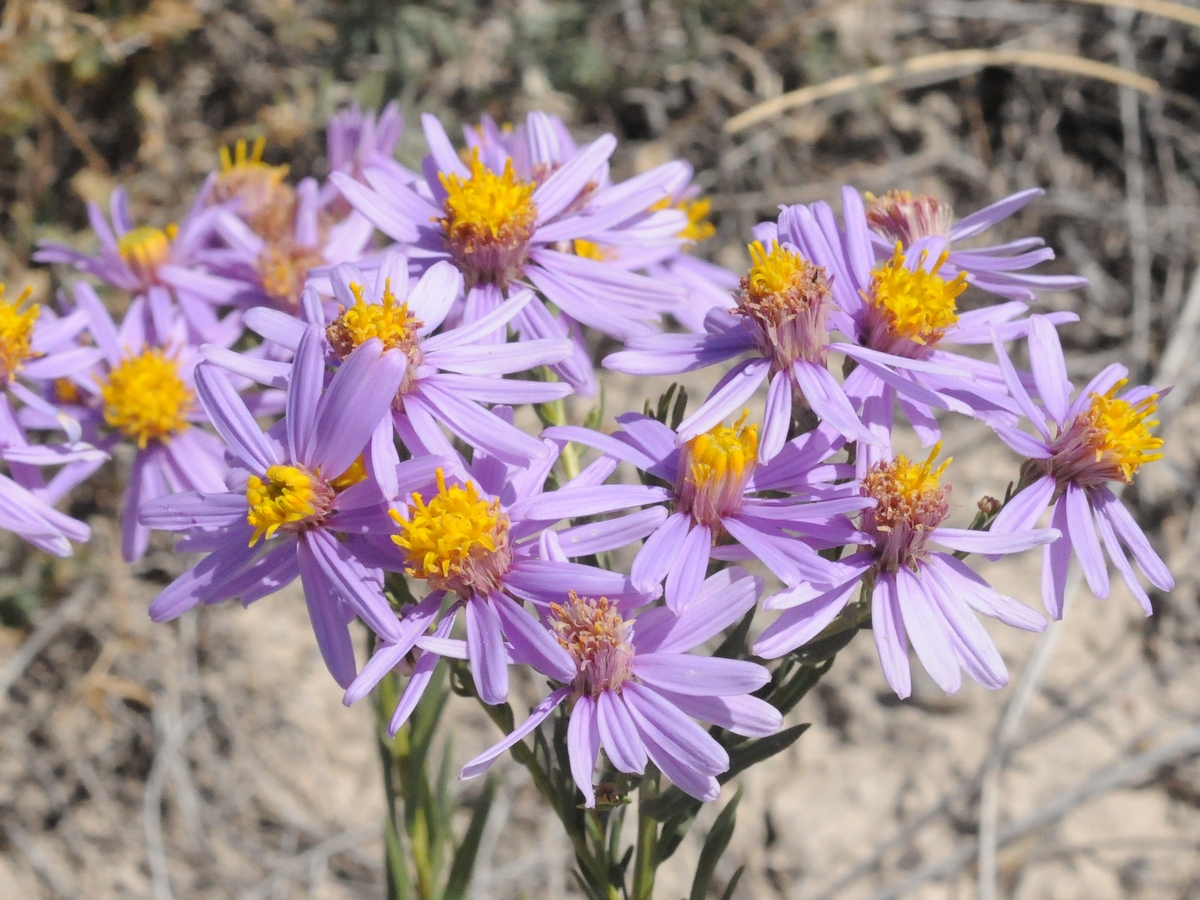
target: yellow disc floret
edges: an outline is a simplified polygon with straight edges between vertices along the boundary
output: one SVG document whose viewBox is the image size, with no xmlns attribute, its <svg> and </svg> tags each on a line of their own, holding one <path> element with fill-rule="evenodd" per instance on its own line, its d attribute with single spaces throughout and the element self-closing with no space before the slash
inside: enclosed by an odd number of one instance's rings
<svg viewBox="0 0 1200 900">
<path fill-rule="evenodd" d="M 967 273 L 961 272 L 949 282 L 936 273 L 946 261 L 948 255 L 944 252 L 930 269 L 925 267 L 926 257 L 923 253 L 917 266 L 910 269 L 905 264 L 905 253 L 898 242 L 893 257 L 874 271 L 867 301 L 876 315 L 871 337 L 871 346 L 887 351 L 895 351 L 894 341 L 906 341 L 925 347 L 936 345 L 946 330 L 958 321 L 956 299 L 967 289 Z"/>
<path fill-rule="evenodd" d="M 950 486 L 941 486 L 940 479 L 950 462 L 950 458 L 934 469 L 934 461 L 942 448 L 938 442 L 925 462 L 910 462 L 904 455 L 898 455 L 895 459 L 872 466 L 863 480 L 863 493 L 876 501 L 876 505 L 863 511 L 863 530 L 876 536 L 876 551 L 883 569 L 893 571 L 904 565 L 913 566 L 922 551 L 930 532 L 942 522 L 948 513 Z"/>
<path fill-rule="evenodd" d="M 118 251 L 122 260 L 144 283 L 148 284 L 156 281 L 158 268 L 169 260 L 171 251 L 171 240 L 173 229 L 164 230 L 151 226 L 139 226 L 125 233 L 118 241 Z"/>
<path fill-rule="evenodd" d="M 537 212 L 533 200 L 536 184 L 517 178 L 510 158 L 501 173 L 494 172 L 481 161 L 477 150 L 473 150 L 469 161 L 470 175 L 465 179 L 456 174 L 440 174 L 440 181 L 447 193 L 444 203 L 444 217 L 438 221 L 443 227 L 449 249 L 470 283 L 484 282 L 504 285 L 519 272 L 524 263 L 536 223 Z"/>
<path fill-rule="evenodd" d="M 779 305 L 782 298 L 789 294 L 798 281 L 805 277 L 814 267 L 797 252 L 786 248 L 773 241 L 769 250 L 760 242 L 756 241 L 748 246 L 752 262 L 744 281 L 743 291 L 746 299 L 754 303 L 767 303 Z"/>
<path fill-rule="evenodd" d="M 356 300 L 351 307 L 339 307 L 339 315 L 327 328 L 327 336 L 335 353 L 343 359 L 357 347 L 373 338 L 381 341 L 386 349 L 400 349 L 411 357 L 419 342 L 418 330 L 424 324 L 410 312 L 407 303 L 398 302 L 388 279 L 385 283 L 381 300 L 377 304 L 364 300 L 365 289 L 359 282 L 348 285 Z"/>
<path fill-rule="evenodd" d="M 757 465 L 758 438 L 756 425 L 744 425 L 748 412 L 744 413 L 732 428 L 722 424 L 689 440 L 681 450 L 679 470 L 684 482 L 679 488 L 679 506 L 691 514 L 696 522 L 717 528 L 721 517 L 731 514 L 740 507 L 746 484 Z"/>
<path fill-rule="evenodd" d="M 692 243 L 698 243 L 715 235 L 716 230 L 708 218 L 711 212 L 711 199 L 700 197 L 692 199 L 677 200 L 667 197 L 649 206 L 650 212 L 674 208 L 680 210 L 687 216 L 688 223 L 676 236 Z"/>
<path fill-rule="evenodd" d="M 7 384 L 26 362 L 38 355 L 32 348 L 33 330 L 41 310 L 36 303 L 23 311 L 19 308 L 30 297 L 31 289 L 27 288 L 16 300 L 10 303 L 4 300 L 5 285 L 0 284 L 0 384 Z"/>
<path fill-rule="evenodd" d="M 317 476 L 299 467 L 284 465 L 273 465 L 266 470 L 266 481 L 253 475 L 248 478 L 246 494 L 249 507 L 246 520 L 255 529 L 250 541 L 251 547 L 262 537 L 271 538 L 279 529 L 294 530 L 321 517 L 331 506 L 330 488 Z"/>
<path fill-rule="evenodd" d="M 161 348 L 148 348 L 138 355 L 127 357 L 114 367 L 101 386 L 104 418 L 107 424 L 135 442 L 142 450 L 153 440 L 164 441 L 188 427 L 187 416 L 194 403 L 194 393 L 181 378 L 176 360 L 170 357 Z"/>
<path fill-rule="evenodd" d="M 235 199 L 239 201 L 236 212 L 259 235 L 269 240 L 279 240 L 291 232 L 296 193 L 284 182 L 289 170 L 287 165 L 272 166 L 262 160 L 266 139 L 260 136 L 249 150 L 245 139 L 239 139 L 232 154 L 227 147 L 222 146 L 219 151 L 221 168 L 214 183 L 212 195 L 213 202 L 220 203 Z"/>
<path fill-rule="evenodd" d="M 497 588 L 511 561 L 508 537 L 509 520 L 500 507 L 499 501 L 481 497 L 474 483 L 446 486 L 443 469 L 437 469 L 438 492 L 427 504 L 419 493 L 413 493 L 407 520 L 394 510 L 391 514 L 401 531 L 391 539 L 405 552 L 408 573 L 414 577 L 427 579 L 432 587 L 465 595 L 486 594 Z"/>
<path fill-rule="evenodd" d="M 1120 472 L 1120 480 L 1128 483 L 1140 465 L 1163 458 L 1163 453 L 1157 452 L 1164 442 L 1152 434 L 1150 429 L 1159 425 L 1158 421 L 1150 418 L 1157 412 L 1158 395 L 1154 394 L 1134 404 L 1113 396 L 1125 383 L 1123 379 L 1104 395 L 1093 394 L 1086 414 L 1096 432 L 1095 459 L 1097 463 L 1107 463 Z"/>
</svg>

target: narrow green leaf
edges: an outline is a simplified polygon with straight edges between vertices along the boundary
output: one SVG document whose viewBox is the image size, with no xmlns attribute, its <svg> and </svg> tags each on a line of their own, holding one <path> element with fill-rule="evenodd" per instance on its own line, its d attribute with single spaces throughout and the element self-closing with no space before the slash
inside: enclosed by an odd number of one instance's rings
<svg viewBox="0 0 1200 900">
<path fill-rule="evenodd" d="M 656 853 L 656 861 L 660 864 L 670 858 L 677 849 L 693 824 L 701 804 L 680 791 L 679 795 L 684 801 L 681 805 L 683 809 L 680 814 L 668 817 L 661 828 Z M 679 789 L 672 787 L 666 794 Z"/>
<path fill-rule="evenodd" d="M 688 900 L 703 900 L 707 896 L 710 884 L 718 863 L 731 840 L 736 823 L 736 814 L 744 789 L 740 785 L 734 796 L 717 817 L 703 844 Z"/>
<path fill-rule="evenodd" d="M 722 895 L 721 900 L 731 900 L 742 875 L 745 870 L 745 865 L 741 865 L 735 872 Z"/>
<path fill-rule="evenodd" d="M 461 844 L 455 852 L 445 890 L 443 896 L 445 900 L 460 900 L 468 896 L 467 892 L 472 878 L 481 839 L 495 798 L 497 782 L 494 777 L 489 777 L 486 781 Z"/>
<path fill-rule="evenodd" d="M 679 386 L 669 425 L 673 430 L 677 430 L 684 417 L 687 403 L 687 395 L 686 390 L 681 386 Z"/>
<path fill-rule="evenodd" d="M 413 895 L 408 873 L 407 863 L 402 845 L 394 822 L 388 819 L 385 830 L 385 847 L 387 867 L 388 900 L 412 900 Z"/>
</svg>

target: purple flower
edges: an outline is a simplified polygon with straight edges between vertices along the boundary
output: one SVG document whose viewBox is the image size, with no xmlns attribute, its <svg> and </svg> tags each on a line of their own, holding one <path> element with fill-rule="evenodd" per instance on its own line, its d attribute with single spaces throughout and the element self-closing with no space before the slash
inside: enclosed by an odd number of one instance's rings
<svg viewBox="0 0 1200 900">
<path fill-rule="evenodd" d="M 63 431 L 69 442 L 77 442 L 82 434 L 79 423 L 53 402 L 55 388 L 70 384 L 69 379 L 91 368 L 104 355 L 97 348 L 80 346 L 77 339 L 88 323 L 89 315 L 80 309 L 62 319 L 36 303 L 21 310 L 31 293 L 28 289 L 13 302 L 4 301 L 4 286 L 0 286 L 0 399 L 5 415 L 11 418 L 14 414 L 13 399 L 26 405 L 36 426 Z"/>
<path fill-rule="evenodd" d="M 478 146 L 464 163 L 435 118 L 426 114 L 422 120 L 431 153 L 423 168 L 425 181 L 413 188 L 387 168 L 367 166 L 368 189 L 339 172 L 331 176 L 351 204 L 389 236 L 406 247 L 411 260 L 422 270 L 438 260 L 449 260 L 463 273 L 467 292 L 461 318 L 470 323 L 500 306 L 512 282 L 526 281 L 564 314 L 556 318 L 539 299 L 529 304 L 513 322 L 525 337 L 569 337 L 576 322 L 621 338 L 652 331 L 661 314 L 682 302 L 683 290 L 565 250 L 579 239 L 608 245 L 630 239 L 675 245 L 686 220 L 677 210 L 646 211 L 669 194 L 668 173 L 657 173 L 611 187 L 602 186 L 615 140 L 607 134 L 560 163 L 562 151 L 558 133 L 545 116 L 531 115 L 527 122 L 531 177 L 518 175 L 509 156 L 501 166 L 490 165 Z M 579 390 L 594 389 L 590 362 L 580 346 L 573 358 L 555 369 Z"/>
<path fill-rule="evenodd" d="M 547 428 L 544 437 L 573 441 L 598 449 L 665 482 L 668 486 L 602 485 L 574 493 L 551 492 L 525 502 L 521 509 L 541 518 L 595 515 L 642 505 L 670 503 L 674 511 L 649 537 L 632 564 L 631 578 L 635 587 L 649 594 L 666 578 L 666 603 L 673 612 L 683 613 L 695 600 L 712 557 L 731 559 L 758 558 L 792 590 L 814 583 L 831 584 L 843 575 L 838 565 L 824 559 L 796 533 L 815 535 L 828 542 L 853 542 L 857 534 L 843 516 L 870 504 L 853 485 L 833 486 L 826 483 L 850 474 L 850 466 L 820 465 L 842 445 L 820 430 L 788 445 L 768 465 L 757 462 L 757 427 L 744 425 L 745 416 L 733 427 L 719 425 L 678 445 L 676 433 L 662 423 L 640 414 L 625 414 L 616 419 L 623 429 L 609 436 L 580 427 Z M 772 498 L 760 496 L 765 491 L 777 492 Z"/>
<path fill-rule="evenodd" d="M 362 216 L 353 215 L 331 226 L 322 220 L 320 197 L 317 182 L 310 178 L 302 181 L 296 189 L 294 209 L 285 229 L 263 235 L 255 231 L 240 215 L 228 210 L 219 211 L 215 219 L 215 228 L 227 246 L 204 253 L 205 264 L 226 278 L 240 284 L 240 290 L 231 300 L 244 307 L 271 306 L 295 314 L 300 312 L 302 291 L 313 269 L 358 259 L 371 241 L 374 226 Z"/>
<path fill-rule="evenodd" d="M 339 305 L 335 316 L 329 316 L 314 291 L 305 293 L 303 320 L 322 327 L 328 361 L 336 367 L 353 349 L 370 339 L 381 339 L 386 350 L 403 355 L 409 367 L 393 402 L 393 424 L 412 453 L 455 454 L 452 446 L 441 430 L 442 426 L 464 442 L 510 463 L 523 464 L 548 452 L 541 442 L 487 411 L 481 404 L 546 402 L 572 393 L 569 384 L 528 381 L 501 377 L 565 359 L 574 349 L 566 339 L 547 339 L 498 344 L 482 340 L 496 328 L 502 328 L 533 300 L 531 291 L 517 291 L 483 319 L 435 334 L 461 290 L 463 276 L 449 263 L 434 264 L 409 290 L 408 265 L 403 255 L 387 255 L 372 279 L 349 264 L 335 268 L 331 279 Z M 276 310 L 258 309 L 247 312 L 247 324 L 264 338 L 293 351 L 305 330 L 304 322 Z M 209 352 L 209 359 L 260 382 L 283 386 L 288 365 L 242 357 L 218 350 Z M 391 428 L 383 428 L 372 441 L 369 460 L 386 496 L 395 497 L 393 479 L 387 476 L 398 460 Z"/>
<path fill-rule="evenodd" d="M 753 662 L 696 655 L 687 653 L 731 625 L 755 605 L 762 581 L 730 568 L 706 580 L 693 607 L 679 617 L 659 606 L 628 619 L 620 604 L 570 591 L 564 602 L 550 606 L 549 625 L 559 645 L 569 653 L 571 672 L 542 671 L 562 684 L 531 712 L 525 722 L 497 744 L 465 765 L 460 776 L 465 779 L 483 773 L 499 755 L 532 732 L 561 703 L 569 701 L 568 749 L 571 773 L 589 808 L 596 804 L 592 779 L 601 746 L 617 771 L 641 775 L 650 761 L 683 791 L 703 801 L 715 800 L 720 790 L 716 777 L 729 768 L 729 755 L 693 718 L 709 722 L 741 735 L 761 738 L 778 730 L 783 718 L 773 706 L 749 694 L 769 681 L 769 671 Z"/>
<path fill-rule="evenodd" d="M 69 541 L 84 542 L 91 536 L 88 526 L 54 509 L 52 505 L 62 499 L 69 490 L 90 475 L 108 457 L 104 452 L 83 443 L 43 446 L 30 445 L 23 429 L 14 416 L 12 408 L 7 401 L 0 405 L 0 458 L 6 463 L 11 475 L 0 475 L 0 529 L 14 533 L 38 548 L 57 556 L 67 557 L 72 553 Z M 47 485 L 40 469 L 46 466 L 62 466 Z"/>
<path fill-rule="evenodd" d="M 1046 609 L 1055 620 L 1062 617 L 1066 577 L 1072 552 L 1078 557 L 1089 587 L 1097 597 L 1107 597 L 1110 589 L 1105 551 L 1148 616 L 1152 607 L 1127 558 L 1125 548 L 1152 585 L 1166 592 L 1174 587 L 1173 576 L 1108 484 L 1129 484 L 1140 465 L 1161 458 L 1162 441 L 1151 434 L 1160 391 L 1144 386 L 1117 393 L 1126 384 L 1127 368 L 1116 363 L 1103 369 L 1073 398 L 1059 337 L 1048 317 L 1034 316 L 1030 319 L 1029 342 L 1033 381 L 1043 408 L 1036 407 L 998 337 L 994 344 L 1010 391 L 1039 433 L 1032 437 L 1017 429 L 994 424 L 997 434 L 1013 449 L 1028 459 L 1022 471 L 1022 487 L 992 523 L 993 533 L 1019 532 L 1035 524 L 1048 507 L 1052 507 L 1051 523 L 1063 536 L 1045 548 L 1041 590 Z"/>
<path fill-rule="evenodd" d="M 140 298 L 131 304 L 118 329 L 99 298 L 87 284 L 80 282 L 74 287 L 77 307 L 88 316 L 88 329 L 101 353 L 90 369 L 73 374 L 58 394 L 61 411 L 80 420 L 86 439 L 107 451 L 119 443 L 132 444 L 134 456 L 124 495 L 121 519 L 123 557 L 130 562 L 143 556 L 148 544 L 149 530 L 138 522 L 137 510 L 144 501 L 177 491 L 222 491 L 225 467 L 221 442 L 197 426 L 209 420 L 196 403 L 194 372 L 200 357 L 197 349 L 188 342 L 185 322 L 170 308 L 160 317 L 146 315 Z M 38 421 L 30 415 L 31 426 Z"/>
<path fill-rule="evenodd" d="M 763 604 L 765 608 L 785 608 L 779 618 L 764 630 L 752 649 L 765 659 L 783 656 L 814 638 L 840 614 L 863 584 L 871 592 L 871 622 L 878 654 L 888 683 L 902 699 L 912 691 L 907 647 L 910 639 L 918 657 L 936 683 L 951 694 L 961 686 L 961 668 L 985 687 L 999 688 L 1008 682 L 1006 666 L 990 637 L 971 611 L 991 616 L 1015 627 L 1037 631 L 1045 628 L 1045 619 L 1017 602 L 999 594 L 952 554 L 927 548 L 930 541 L 952 550 L 999 555 L 1022 551 L 1057 539 L 1057 529 L 1023 530 L 1000 534 L 941 526 L 949 511 L 950 487 L 940 485 L 940 476 L 949 461 L 934 471 L 932 465 L 940 444 L 925 463 L 910 463 L 904 456 L 872 464 L 862 482 L 862 493 L 875 504 L 862 512 L 860 543 L 870 547 L 841 560 L 849 575 L 831 589 L 821 586 L 779 595 Z"/>
<path fill-rule="evenodd" d="M 930 238 L 942 238 L 947 255 L 945 267 L 950 277 L 965 270 L 971 284 L 1008 299 L 1033 301 L 1037 289 L 1069 290 L 1086 286 L 1088 280 L 1077 276 L 1053 276 L 1026 274 L 1022 271 L 1056 257 L 1040 237 L 1028 237 L 1004 244 L 961 250 L 954 249 L 953 244 L 974 238 L 1019 211 L 1045 191 L 1040 188 L 1031 188 L 1011 195 L 956 222 L 949 204 L 935 197 L 893 190 L 880 197 L 867 193 L 865 211 L 876 253 L 883 259 L 891 256 L 897 242 L 906 250 Z"/>
<path fill-rule="evenodd" d="M 1029 321 L 1017 319 L 1029 309 L 1024 302 L 1014 301 L 961 313 L 956 301 L 971 280 L 968 273 L 949 266 L 945 238 L 927 237 L 904 249 L 894 246 L 891 256 L 877 263 L 866 212 L 856 190 L 843 188 L 843 224 L 840 228 L 828 204 L 784 208 L 776 230 L 778 240 L 825 269 L 831 281 L 836 308 L 830 322 L 851 341 L 836 346 L 858 366 L 845 383 L 845 392 L 862 406 L 862 419 L 883 442 L 890 433 L 894 406 L 898 405 L 927 447 L 940 440 L 940 430 L 932 412 L 936 407 L 1013 425 L 1018 413 L 996 365 L 945 349 L 948 344 L 990 344 L 993 329 L 1007 339 L 1025 335 Z M 866 465 L 887 455 L 866 447 L 859 460 Z M 1055 322 L 1074 321 L 1073 313 L 1055 313 L 1052 318 Z"/>
<path fill-rule="evenodd" d="M 339 536 L 359 534 L 366 523 L 385 520 L 385 501 L 358 461 L 364 447 L 385 414 L 406 367 L 402 357 L 385 353 L 379 341 L 366 342 L 345 361 L 326 389 L 321 329 L 310 325 L 299 345 L 280 440 L 262 433 L 247 408 L 221 372 L 210 364 L 198 367 L 195 381 L 201 400 L 236 465 L 228 480 L 234 491 L 182 493 L 142 504 L 141 521 L 147 527 L 186 533 L 186 549 L 213 551 L 168 586 L 149 607 L 154 621 L 174 619 L 199 602 L 212 603 L 240 596 L 244 604 L 268 595 L 300 576 L 317 642 L 330 672 L 343 688 L 354 679 L 356 668 L 348 624 L 356 614 L 384 639 L 399 637 L 398 623 L 382 593 L 381 572 L 360 562 Z M 414 467 L 418 483 L 429 481 L 429 468 L 419 460 Z"/>
<path fill-rule="evenodd" d="M 478 695 L 488 704 L 504 703 L 509 689 L 507 639 L 515 657 L 566 677 L 572 665 L 567 654 L 523 606 L 527 601 L 544 610 L 571 588 L 596 596 L 603 595 L 641 605 L 651 598 L 635 590 L 624 575 L 570 562 L 549 529 L 562 515 L 537 516 L 525 513 L 521 499 L 538 496 L 556 456 L 512 466 L 480 453 L 470 467 L 460 461 L 437 470 L 436 492 L 412 493 L 408 503 L 391 514 L 398 530 L 390 537 L 391 550 L 381 549 L 370 557 L 377 564 L 426 581 L 432 591 L 421 604 L 404 614 L 404 640 L 382 639 L 373 657 L 345 697 L 348 704 L 366 695 L 384 674 L 403 661 L 424 631 L 461 609 L 465 614 L 467 633 L 466 651 Z M 569 495 L 605 478 L 612 468 L 603 464 L 560 489 Z M 602 533 L 591 537 L 602 549 L 612 546 Z M 446 596 L 455 598 L 448 609 L 442 610 Z M 624 528 L 617 522 L 610 531 Z"/>
<path fill-rule="evenodd" d="M 135 226 L 129 211 L 126 193 L 121 187 L 113 191 L 110 204 L 111 228 L 97 204 L 88 203 L 89 220 L 101 246 L 98 254 L 88 255 L 61 244 L 42 242 L 33 257 L 37 262 L 66 263 L 138 298 L 145 298 L 142 305 L 147 314 L 164 315 L 176 302 L 194 335 L 204 340 L 220 340 L 222 334 L 237 327 L 236 319 L 224 322 L 218 320 L 216 310 L 230 303 L 239 289 L 238 283 L 204 271 L 201 265 L 205 250 L 213 238 L 215 220 L 222 212 L 221 208 L 208 206 L 210 191 L 206 185 L 179 226 L 171 225 L 164 229 L 146 225 Z"/>
</svg>

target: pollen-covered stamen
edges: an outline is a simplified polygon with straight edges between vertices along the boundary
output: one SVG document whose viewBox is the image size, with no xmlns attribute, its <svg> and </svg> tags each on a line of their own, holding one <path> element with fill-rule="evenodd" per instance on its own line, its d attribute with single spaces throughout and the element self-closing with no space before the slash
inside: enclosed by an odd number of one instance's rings
<svg viewBox="0 0 1200 900">
<path fill-rule="evenodd" d="M 157 283 L 159 267 L 170 260 L 171 244 L 176 229 L 171 225 L 165 230 L 149 226 L 139 226 L 128 231 L 118 241 L 118 251 L 122 260 L 140 281 L 147 286 Z"/>
<path fill-rule="evenodd" d="M 889 462 L 879 463 L 871 467 L 861 484 L 864 495 L 876 500 L 876 506 L 862 512 L 862 530 L 877 537 L 875 549 L 879 568 L 884 571 L 895 571 L 902 566 L 913 568 L 922 556 L 930 532 L 942 523 L 949 511 L 950 485 L 940 486 L 940 477 L 950 462 L 949 458 L 935 470 L 932 463 L 942 448 L 939 442 L 924 463 L 910 463 L 902 454 Z"/>
<path fill-rule="evenodd" d="M 418 332 L 423 323 L 410 312 L 407 304 L 396 300 L 389 279 L 385 284 L 380 302 L 372 303 L 365 300 L 365 289 L 361 284 L 351 283 L 349 287 L 356 300 L 350 308 L 339 306 L 339 315 L 327 326 L 326 333 L 335 356 L 344 360 L 357 347 L 373 338 L 381 341 L 386 350 L 400 350 L 408 360 L 408 368 L 397 395 L 406 394 L 415 380 L 418 367 L 422 364 L 424 357 Z"/>
<path fill-rule="evenodd" d="M 333 486 L 318 474 L 299 466 L 277 465 L 267 468 L 265 481 L 257 476 L 250 476 L 247 481 L 248 523 L 255 529 L 250 541 L 251 547 L 264 536 L 269 539 L 278 531 L 297 533 L 322 525 L 335 507 L 336 492 Z"/>
<path fill-rule="evenodd" d="M 744 413 L 733 427 L 720 425 L 689 440 L 681 450 L 679 468 L 682 483 L 677 485 L 678 500 L 677 505 L 680 510 L 690 514 L 695 522 L 709 526 L 715 534 L 719 531 L 721 518 L 736 513 L 742 504 L 746 485 L 757 466 L 757 425 L 744 425 L 748 413 Z"/>
<path fill-rule="evenodd" d="M 1056 478 L 1062 487 L 1071 482 L 1086 488 L 1112 481 L 1129 483 L 1139 467 L 1162 457 L 1163 441 L 1150 432 L 1159 422 L 1151 418 L 1157 411 L 1159 395 L 1153 394 L 1134 404 L 1113 395 L 1127 383 L 1123 379 L 1103 395 L 1093 393 L 1088 408 L 1065 427 L 1051 445 L 1053 457 L 1034 463 Z"/>
<path fill-rule="evenodd" d="M 5 285 L 0 284 L 0 385 L 8 384 L 25 363 L 39 355 L 32 347 L 33 330 L 40 313 L 40 308 L 36 303 L 23 311 L 20 308 L 31 294 L 31 289 L 26 288 L 16 300 L 10 303 L 4 300 Z"/>
<path fill-rule="evenodd" d="M 931 268 L 926 266 L 927 256 L 922 252 L 917 265 L 911 269 L 906 266 L 903 248 L 898 241 L 892 258 L 874 270 L 869 291 L 863 296 L 867 303 L 866 329 L 868 347 L 908 358 L 920 358 L 939 343 L 946 331 L 958 321 L 956 300 L 967 288 L 967 273 L 961 272 L 949 282 L 937 274 L 948 258 L 944 251 Z"/>
<path fill-rule="evenodd" d="M 833 300 L 824 268 L 813 264 L 794 251 L 773 242 L 769 250 L 757 241 L 748 246 L 753 264 L 742 279 L 735 313 L 743 317 L 764 356 L 772 360 L 771 374 L 789 368 L 794 361 L 804 360 L 824 366 L 828 341 L 828 315 Z"/>
<path fill-rule="evenodd" d="M 915 195 L 907 191 L 890 190 L 881 198 L 867 192 L 866 218 L 871 229 L 891 242 L 899 242 L 906 248 L 922 238 L 948 236 L 953 220 L 952 208 L 949 204 L 929 195 Z"/>
<path fill-rule="evenodd" d="M 408 573 L 413 577 L 427 579 L 432 588 L 454 592 L 465 598 L 474 595 L 485 595 L 498 588 L 511 565 L 511 550 L 509 540 L 509 519 L 500 508 L 499 501 L 481 497 L 474 483 L 446 486 L 443 470 L 437 469 L 438 493 L 427 502 L 417 493 L 413 493 L 406 520 L 394 509 L 390 514 L 400 529 L 400 534 L 392 536 L 392 541 L 404 551 Z"/>
<path fill-rule="evenodd" d="M 221 167 L 213 185 L 212 196 L 214 204 L 237 199 L 236 213 L 259 235 L 269 240 L 278 240 L 291 232 L 296 199 L 294 190 L 284 182 L 289 170 L 287 165 L 273 166 L 262 161 L 265 139 L 258 137 L 250 151 L 244 138 L 237 140 L 233 155 L 224 145 L 219 150 Z"/>
<path fill-rule="evenodd" d="M 469 286 L 479 283 L 494 283 L 502 287 L 520 274 L 527 258 L 530 241 L 536 227 L 536 209 L 532 199 L 536 184 L 516 178 L 511 159 L 506 161 L 504 171 L 498 174 L 483 164 L 477 150 L 473 150 L 469 162 L 471 173 L 466 180 L 454 174 L 440 174 L 440 180 L 447 193 L 444 203 L 444 218 L 437 220 L 444 230 L 448 247 Z"/>
<path fill-rule="evenodd" d="M 299 246 L 290 236 L 266 244 L 258 261 L 259 278 L 264 292 L 286 311 L 295 311 L 299 308 L 301 295 L 310 269 L 325 264 L 325 259 L 317 248 Z"/>
<path fill-rule="evenodd" d="M 188 427 L 187 415 L 193 407 L 195 396 L 180 375 L 177 361 L 160 348 L 147 348 L 138 355 L 125 358 L 114 367 L 100 386 L 105 420 L 108 425 L 135 442 L 140 449 L 145 449 L 151 441 L 164 441 Z"/>
<path fill-rule="evenodd" d="M 620 691 L 622 685 L 632 678 L 632 637 L 633 621 L 623 619 L 616 605 L 607 598 L 581 597 L 571 590 L 567 604 L 562 605 L 551 603 L 550 623 L 560 645 L 569 652 L 577 665 L 577 674 L 571 686 L 576 696 L 596 697 L 605 690 Z"/>
</svg>

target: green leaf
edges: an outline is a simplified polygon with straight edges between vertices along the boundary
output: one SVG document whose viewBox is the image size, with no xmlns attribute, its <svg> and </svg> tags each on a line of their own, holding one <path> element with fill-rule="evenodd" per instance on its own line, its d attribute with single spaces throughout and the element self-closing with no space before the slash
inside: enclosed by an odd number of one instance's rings
<svg viewBox="0 0 1200 900">
<path fill-rule="evenodd" d="M 395 822 L 388 819 L 385 830 L 385 845 L 387 868 L 388 900 L 411 900 L 413 895 L 409 878 L 406 859 Z"/>
<path fill-rule="evenodd" d="M 744 789 L 740 785 L 734 796 L 717 817 L 703 844 L 688 900 L 704 900 L 719 861 L 731 840 L 736 823 L 736 814 Z"/>
<path fill-rule="evenodd" d="M 683 804 L 683 810 L 680 814 L 666 818 L 662 827 L 656 851 L 656 860 L 660 864 L 670 858 L 677 849 L 693 824 L 701 804 L 693 800 L 687 795 L 679 792 L 680 797 L 692 802 Z M 672 787 L 657 799 L 679 789 Z"/>
<path fill-rule="evenodd" d="M 497 782 L 494 777 L 489 777 L 486 781 L 482 792 L 473 812 L 468 828 L 460 845 L 454 855 L 444 895 L 444 900 L 460 900 L 468 896 L 467 892 L 471 881 L 482 836 L 495 798 Z"/>
<path fill-rule="evenodd" d="M 730 880 L 726 889 L 722 895 L 721 900 L 731 900 L 742 875 L 745 869 L 745 865 L 741 865 L 735 872 Z"/>
</svg>

